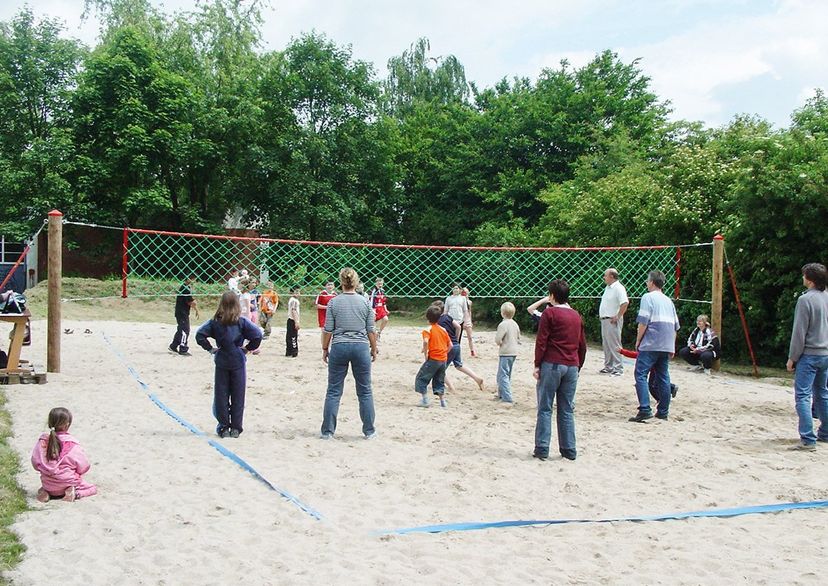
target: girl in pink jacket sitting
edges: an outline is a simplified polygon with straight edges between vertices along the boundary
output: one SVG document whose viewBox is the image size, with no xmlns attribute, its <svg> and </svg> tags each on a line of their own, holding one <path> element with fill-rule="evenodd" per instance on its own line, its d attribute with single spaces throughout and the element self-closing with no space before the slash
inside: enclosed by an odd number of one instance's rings
<svg viewBox="0 0 828 586">
<path fill-rule="evenodd" d="M 73 436 L 68 433 L 72 420 L 71 412 L 61 406 L 50 410 L 48 418 L 49 433 L 43 433 L 34 447 L 31 458 L 32 465 L 41 475 L 41 487 L 37 492 L 37 501 L 44 503 L 54 498 L 61 498 L 65 501 L 71 502 L 77 499 L 97 494 L 96 486 L 83 481 L 82 477 L 91 467 L 83 450 Z"/>
</svg>

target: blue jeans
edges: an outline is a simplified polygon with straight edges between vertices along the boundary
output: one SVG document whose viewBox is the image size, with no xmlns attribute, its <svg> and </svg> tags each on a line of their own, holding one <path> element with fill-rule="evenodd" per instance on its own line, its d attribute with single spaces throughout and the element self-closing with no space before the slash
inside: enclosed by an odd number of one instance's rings
<svg viewBox="0 0 828 586">
<path fill-rule="evenodd" d="M 657 398 L 657 415 L 667 417 L 671 398 L 669 373 L 668 369 L 670 357 L 669 352 L 653 351 L 640 351 L 636 360 L 634 372 L 636 390 L 639 403 L 638 412 L 652 414 L 650 403 L 650 386 L 648 380 L 649 372 L 654 369 L 655 380 L 657 384 L 654 394 Z"/>
<path fill-rule="evenodd" d="M 447 363 L 446 362 L 429 359 L 420 368 L 415 379 L 415 391 L 421 394 L 426 395 L 428 388 L 428 384 L 432 383 L 433 394 L 441 396 L 445 393 L 445 375 Z"/>
<path fill-rule="evenodd" d="M 540 377 L 536 386 L 538 403 L 537 418 L 535 434 L 535 450 L 536 454 L 548 455 L 551 432 L 551 415 L 553 402 L 557 402 L 557 410 L 556 414 L 558 442 L 561 455 L 569 459 L 576 459 L 576 444 L 574 418 L 574 402 L 578 378 L 578 367 L 544 362 L 540 369 Z"/>
<path fill-rule="evenodd" d="M 804 444 L 814 444 L 817 439 L 828 441 L 828 387 L 828 356 L 824 356 L 803 354 L 795 365 L 795 403 L 799 421 L 798 427 L 800 438 Z M 822 421 L 817 433 L 814 433 L 812 406 L 812 397 L 817 417 Z"/>
<path fill-rule="evenodd" d="M 496 378 L 499 398 L 506 402 L 513 402 L 511 391 L 511 378 L 512 368 L 517 356 L 500 356 L 499 358 L 497 374 Z"/>
<path fill-rule="evenodd" d="M 372 394 L 371 379 L 371 361 L 370 346 L 365 343 L 349 342 L 331 343 L 328 361 L 328 384 L 323 413 L 322 434 L 334 434 L 336 429 L 338 409 L 343 391 L 344 381 L 350 364 L 356 385 L 356 391 L 359 403 L 359 412 L 362 423 L 362 433 L 367 436 L 375 431 L 374 424 L 375 414 Z"/>
</svg>

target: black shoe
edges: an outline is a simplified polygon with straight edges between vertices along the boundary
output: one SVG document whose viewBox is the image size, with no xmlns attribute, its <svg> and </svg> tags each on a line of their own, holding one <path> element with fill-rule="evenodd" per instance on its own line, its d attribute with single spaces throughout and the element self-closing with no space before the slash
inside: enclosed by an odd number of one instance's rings
<svg viewBox="0 0 828 586">
<path fill-rule="evenodd" d="M 173 353 L 174 354 L 178 354 L 179 352 L 177 348 L 172 345 L 171 345 L 169 346 L 168 347 L 169 351 Z"/>
<path fill-rule="evenodd" d="M 678 386 L 674 384 L 671 383 L 671 397 L 674 398 L 675 398 L 678 392 Z"/>
<path fill-rule="evenodd" d="M 221 438 L 224 438 L 229 437 L 230 431 L 228 428 L 221 428 L 217 431 L 217 435 Z"/>
<path fill-rule="evenodd" d="M 227 433 L 227 435 L 231 438 L 237 438 L 239 437 L 241 432 L 239 430 L 231 428 Z"/>
<path fill-rule="evenodd" d="M 653 414 L 645 412 L 638 412 L 635 416 L 628 419 L 628 421 L 633 422 L 637 422 L 642 423 L 649 419 L 653 418 Z"/>
<path fill-rule="evenodd" d="M 657 419 L 666 420 L 668 419 L 668 414 L 658 414 L 658 412 L 655 416 Z"/>
<path fill-rule="evenodd" d="M 574 450 L 572 451 L 560 451 L 562 457 L 568 460 L 573 461 L 576 459 L 576 454 Z"/>
<path fill-rule="evenodd" d="M 816 442 L 827 443 L 828 443 L 828 438 L 817 438 Z"/>
<path fill-rule="evenodd" d="M 533 453 L 533 457 L 538 459 L 542 461 L 546 461 L 548 458 L 548 452 L 544 452 L 536 450 Z"/>
</svg>

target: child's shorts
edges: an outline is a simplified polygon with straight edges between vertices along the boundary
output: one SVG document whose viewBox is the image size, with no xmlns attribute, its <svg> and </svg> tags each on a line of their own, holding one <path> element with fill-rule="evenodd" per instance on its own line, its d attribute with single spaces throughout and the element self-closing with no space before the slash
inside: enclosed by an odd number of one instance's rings
<svg viewBox="0 0 828 586">
<path fill-rule="evenodd" d="M 461 348 L 460 344 L 453 344 L 451 349 L 448 351 L 447 360 L 447 365 L 454 365 L 457 369 L 463 366 L 461 354 Z"/>
</svg>

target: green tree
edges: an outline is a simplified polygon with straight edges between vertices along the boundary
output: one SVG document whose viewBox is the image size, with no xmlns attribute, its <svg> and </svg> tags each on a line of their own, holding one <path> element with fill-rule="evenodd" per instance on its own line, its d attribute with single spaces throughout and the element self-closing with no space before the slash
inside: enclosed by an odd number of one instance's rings
<svg viewBox="0 0 828 586">
<path fill-rule="evenodd" d="M 71 186 L 66 179 L 72 169 L 73 151 L 71 137 L 66 129 L 71 120 L 70 97 L 84 49 L 76 42 L 60 38 L 61 26 L 56 20 L 46 19 L 36 22 L 30 10 L 24 9 L 9 23 L 0 23 L 0 104 L 3 114 L 0 118 L 0 189 L 6 203 L 0 210 L 0 233 L 20 237 L 30 234 L 52 207 L 83 213 L 84 202 L 74 197 Z"/>
<path fill-rule="evenodd" d="M 350 48 L 340 48 L 320 34 L 311 33 L 294 40 L 282 54 L 269 56 L 261 87 L 265 123 L 270 127 L 261 156 L 264 163 L 261 169 L 267 189 L 254 203 L 251 213 L 260 218 L 271 233 L 286 236 L 328 240 L 343 239 L 372 240 L 394 228 L 398 211 L 384 204 L 385 193 L 396 190 L 392 179 L 393 163 L 389 150 L 383 141 L 394 136 L 394 131 L 383 124 L 378 109 L 379 91 L 370 64 L 352 59 Z"/>
<path fill-rule="evenodd" d="M 185 79 L 165 68 L 151 39 L 138 29 L 126 26 L 115 33 L 91 55 L 74 94 L 75 134 L 79 156 L 78 188 L 112 221 L 140 225 L 163 221 L 181 227 L 183 214 L 181 197 L 185 179 L 183 171 L 191 146 L 193 101 L 191 88 Z"/>
<path fill-rule="evenodd" d="M 388 113 L 401 119 L 411 112 L 416 102 L 435 102 L 441 104 L 452 104 L 465 102 L 469 95 L 469 86 L 466 80 L 464 67 L 454 55 L 432 57 L 428 54 L 431 48 L 429 40 L 423 37 L 419 39 L 400 55 L 390 58 L 387 64 L 388 75 L 382 86 L 386 109 Z"/>
</svg>

